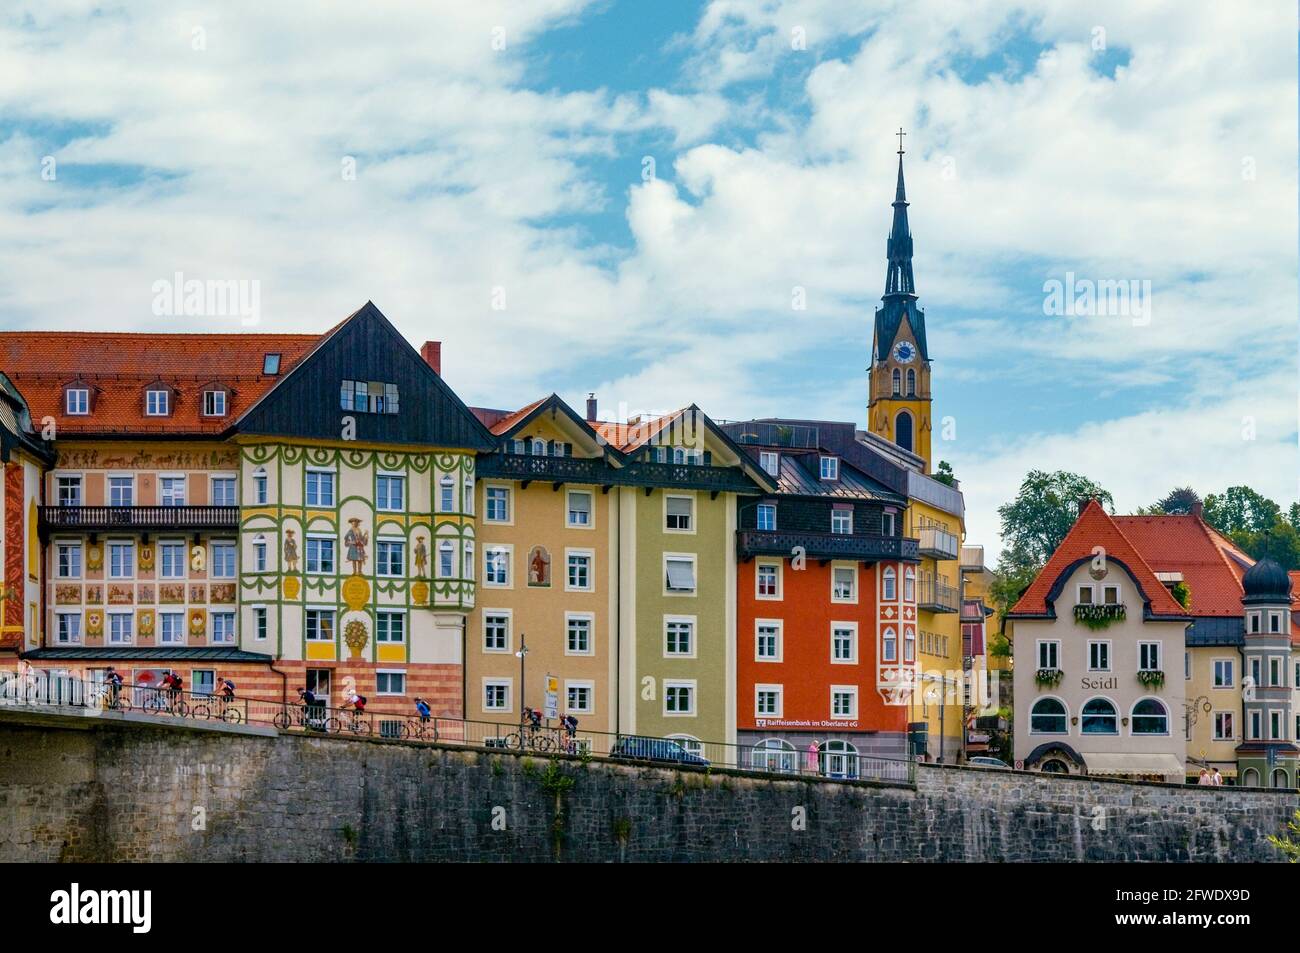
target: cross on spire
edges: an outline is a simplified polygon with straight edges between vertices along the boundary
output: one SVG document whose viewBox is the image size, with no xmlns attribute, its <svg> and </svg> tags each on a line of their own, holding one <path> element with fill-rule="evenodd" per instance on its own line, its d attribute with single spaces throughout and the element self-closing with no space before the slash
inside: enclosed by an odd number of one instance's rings
<svg viewBox="0 0 1300 953">
<path fill-rule="evenodd" d="M 899 138 L 899 148 L 898 153 L 900 156 L 904 154 L 903 145 L 903 138 L 906 134 L 901 126 L 897 134 L 896 134 Z"/>
</svg>

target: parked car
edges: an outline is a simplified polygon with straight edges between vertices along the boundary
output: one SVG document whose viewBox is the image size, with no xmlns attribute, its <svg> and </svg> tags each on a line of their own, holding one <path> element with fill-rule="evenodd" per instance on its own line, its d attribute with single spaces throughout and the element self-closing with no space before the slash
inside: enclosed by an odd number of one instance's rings
<svg viewBox="0 0 1300 953">
<path fill-rule="evenodd" d="M 987 756 L 975 756 L 968 759 L 967 764 L 976 767 L 988 768 L 1011 769 L 1010 765 L 998 758 Z"/>
<path fill-rule="evenodd" d="M 676 741 L 640 736 L 624 736 L 617 739 L 610 752 L 610 757 L 616 759 L 642 760 L 696 766 L 709 766 L 709 761 L 691 753 Z"/>
</svg>

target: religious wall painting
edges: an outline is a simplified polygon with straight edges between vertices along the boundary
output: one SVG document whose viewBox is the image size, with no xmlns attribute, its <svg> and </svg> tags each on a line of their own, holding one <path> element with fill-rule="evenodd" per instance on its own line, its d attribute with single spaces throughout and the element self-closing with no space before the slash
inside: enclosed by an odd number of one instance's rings
<svg viewBox="0 0 1300 953">
<path fill-rule="evenodd" d="M 103 564 L 103 550 L 101 545 L 97 543 L 92 543 L 86 547 L 85 558 L 87 571 L 98 572 L 102 570 Z"/>
<path fill-rule="evenodd" d="M 137 631 L 140 636 L 145 637 L 153 637 L 155 629 L 155 614 L 153 610 L 148 609 L 139 611 L 137 618 Z"/>
<path fill-rule="evenodd" d="M 191 609 L 189 612 L 189 631 L 191 635 L 198 636 L 204 635 L 206 631 L 206 611 L 202 609 Z"/>
<path fill-rule="evenodd" d="M 533 546 L 529 553 L 528 562 L 528 586 L 533 587 L 551 587 L 551 556 L 544 546 Z"/>
<path fill-rule="evenodd" d="M 153 546 L 147 544 L 139 547 L 138 554 L 138 567 L 141 571 L 152 572 L 155 564 L 155 552 Z"/>
</svg>

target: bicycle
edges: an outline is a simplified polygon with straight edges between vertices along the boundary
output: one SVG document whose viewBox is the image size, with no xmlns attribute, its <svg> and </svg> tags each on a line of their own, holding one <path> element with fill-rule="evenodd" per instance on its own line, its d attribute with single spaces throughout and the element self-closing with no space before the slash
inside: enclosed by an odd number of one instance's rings
<svg viewBox="0 0 1300 953">
<path fill-rule="evenodd" d="M 302 728 L 307 730 L 337 733 L 341 730 L 341 722 L 336 718 L 325 715 L 326 710 L 324 706 L 286 705 L 272 718 L 273 725 L 283 732 L 293 727 Z"/>
<path fill-rule="evenodd" d="M 438 736 L 436 727 L 432 722 L 419 718 L 414 718 L 403 721 L 399 735 L 402 740 L 437 740 Z"/>
<path fill-rule="evenodd" d="M 240 724 L 243 720 L 243 714 L 236 706 L 234 698 L 221 695 L 207 697 L 193 705 L 190 711 L 192 717 L 196 719 L 212 719 L 221 720 L 229 724 Z"/>
<path fill-rule="evenodd" d="M 95 705 L 104 709 L 124 712 L 130 712 L 133 706 L 123 687 L 113 688 L 112 686 L 106 685 L 97 692 L 94 697 Z"/>
<path fill-rule="evenodd" d="M 166 714 L 181 717 L 189 717 L 192 711 L 190 706 L 179 693 L 164 689 L 152 691 L 142 705 L 144 712 L 152 714 Z"/>
<path fill-rule="evenodd" d="M 505 747 L 523 750 L 527 749 L 543 753 L 551 751 L 555 748 L 555 741 L 551 736 L 551 732 L 537 724 L 526 721 L 522 723 L 518 732 L 513 732 L 505 737 Z"/>
<path fill-rule="evenodd" d="M 346 730 L 354 734 L 367 734 L 371 732 L 372 726 L 371 722 L 365 718 L 365 711 L 359 712 L 353 710 L 340 710 L 340 719 L 333 719 L 340 724 L 340 728 L 335 729 L 335 731 Z"/>
</svg>

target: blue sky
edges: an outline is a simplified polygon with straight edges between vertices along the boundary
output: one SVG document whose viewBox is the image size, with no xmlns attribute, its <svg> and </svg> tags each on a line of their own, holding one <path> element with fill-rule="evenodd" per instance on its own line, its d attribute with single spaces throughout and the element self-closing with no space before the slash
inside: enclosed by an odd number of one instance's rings
<svg viewBox="0 0 1300 953">
<path fill-rule="evenodd" d="M 415 342 L 442 339 L 446 377 L 469 403 L 511 408 L 554 390 L 576 404 L 593 389 L 607 413 L 665 410 L 694 400 L 715 416 L 786 415 L 863 421 L 871 314 L 882 290 L 898 127 L 905 127 L 916 277 L 934 361 L 936 430 L 948 417 L 958 436 L 935 444 L 964 481 L 972 542 L 996 538 L 996 511 L 1031 467 L 1076 469 L 1105 484 L 1127 510 L 1187 482 L 1206 493 L 1247 482 L 1285 503 L 1297 498 L 1297 113 L 1295 5 L 1267 0 L 1239 10 L 1212 3 L 973 3 L 782 0 L 646 3 L 623 0 L 386 4 L 383 11 L 321 9 L 308 18 L 275 4 L 9 3 L 0 30 L 0 326 L 192 330 L 194 322 L 151 312 L 153 282 L 173 276 L 259 282 L 258 330 L 323 330 L 370 298 Z M 1045 315 L 1044 283 L 1070 272 L 1083 279 L 1151 282 L 1151 317 Z M 204 328 L 239 330 L 237 316 L 210 316 Z"/>
</svg>

